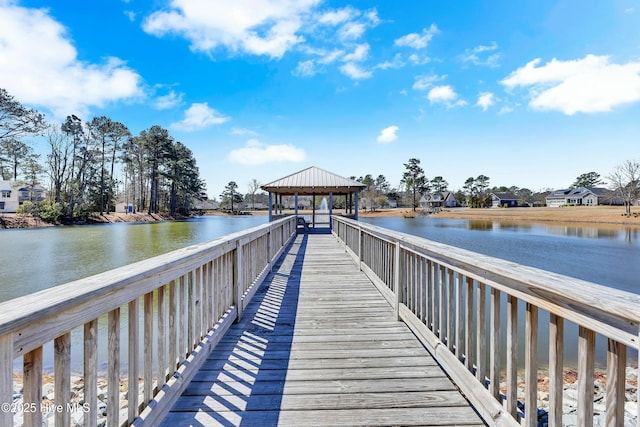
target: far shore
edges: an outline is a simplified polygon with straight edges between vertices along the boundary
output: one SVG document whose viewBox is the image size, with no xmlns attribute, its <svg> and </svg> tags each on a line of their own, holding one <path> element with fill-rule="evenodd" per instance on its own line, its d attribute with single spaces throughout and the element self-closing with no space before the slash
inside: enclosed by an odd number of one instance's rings
<svg viewBox="0 0 640 427">
<path fill-rule="evenodd" d="M 414 211 L 410 208 L 378 209 L 374 211 L 361 210 L 358 215 L 363 218 L 389 217 L 414 218 L 424 217 L 486 221 L 499 221 L 506 222 L 517 221 L 539 223 L 553 222 L 560 223 L 604 224 L 640 227 L 640 206 L 632 207 L 632 216 L 626 217 L 624 207 L 618 206 L 599 206 L 595 207 L 577 206 L 557 208 L 544 207 L 528 208 L 446 208 L 437 213 L 427 214 L 420 209 Z M 178 220 L 188 218 L 183 216 L 172 217 L 165 213 L 156 214 L 138 213 L 94 213 L 85 224 L 129 222 L 153 222 L 171 220 Z M 8 214 L 0 214 L 0 229 L 47 227 L 53 225 L 28 215 Z M 268 211 L 260 210 L 256 211 L 244 210 L 241 215 L 267 215 Z M 221 211 L 209 211 L 204 215 L 215 216 L 231 216 L 231 214 Z M 337 209 L 333 212 L 337 214 L 343 213 L 343 209 Z"/>
<path fill-rule="evenodd" d="M 473 220 L 484 221 L 519 221 L 539 223 L 553 222 L 570 223 L 580 223 L 613 224 L 629 226 L 640 226 L 640 206 L 633 206 L 631 218 L 626 216 L 624 206 L 570 206 L 561 208 L 541 207 L 527 208 L 523 207 L 517 208 L 446 208 L 437 213 L 428 215 L 430 217 L 439 218 Z M 415 211 L 405 208 L 383 209 L 372 212 L 360 212 L 359 217 L 420 217 L 422 212 L 419 208 Z"/>
</svg>

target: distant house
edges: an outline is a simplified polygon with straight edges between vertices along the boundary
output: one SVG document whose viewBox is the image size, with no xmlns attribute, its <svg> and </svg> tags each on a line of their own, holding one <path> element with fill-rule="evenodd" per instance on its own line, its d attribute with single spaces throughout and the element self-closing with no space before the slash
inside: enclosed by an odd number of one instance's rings
<svg viewBox="0 0 640 427">
<path fill-rule="evenodd" d="M 397 201 L 393 199 L 387 198 L 386 200 L 385 198 L 384 206 L 382 207 L 389 208 L 397 208 Z"/>
<path fill-rule="evenodd" d="M 115 212 L 118 213 L 134 213 L 135 211 L 134 205 L 130 203 L 117 203 L 115 207 Z"/>
<path fill-rule="evenodd" d="M 599 198 L 598 194 L 590 189 L 582 187 L 578 187 L 579 188 L 564 189 L 552 191 L 546 198 L 546 203 L 548 207 L 560 207 L 568 205 L 573 205 L 596 206 L 599 204 Z"/>
<path fill-rule="evenodd" d="M 492 202 L 492 208 L 499 207 L 518 207 L 518 197 L 511 193 L 505 192 L 497 192 L 495 193 L 491 193 L 490 195 Z"/>
<path fill-rule="evenodd" d="M 5 213 L 15 213 L 24 202 L 39 202 L 44 200 L 45 194 L 44 188 L 38 185 L 31 187 L 32 186 L 22 185 L 15 181 L 4 181 L 0 181 L 0 212 Z"/>
<path fill-rule="evenodd" d="M 438 210 L 444 207 L 451 208 L 456 207 L 460 207 L 460 205 L 454 196 L 453 192 L 446 191 L 444 192 L 440 192 L 428 193 L 422 196 L 422 197 L 419 201 L 419 207 L 434 210 Z"/>
</svg>

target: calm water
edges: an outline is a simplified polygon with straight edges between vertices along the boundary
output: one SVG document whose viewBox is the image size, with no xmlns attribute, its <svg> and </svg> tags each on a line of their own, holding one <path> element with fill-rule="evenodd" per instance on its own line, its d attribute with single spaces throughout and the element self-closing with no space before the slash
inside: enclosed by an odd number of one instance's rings
<svg viewBox="0 0 640 427">
<path fill-rule="evenodd" d="M 401 219 L 397 218 L 364 218 L 363 222 L 426 238 L 431 240 L 565 275 L 640 294 L 640 228 L 627 228 L 609 225 L 597 226 L 583 226 L 548 224 L 507 223 L 429 218 Z"/>
<path fill-rule="evenodd" d="M 102 225 L 91 225 L 18 230 L 0 230 L 0 302 L 71 281 L 194 244 L 203 242 L 244 229 L 266 223 L 267 216 L 257 216 L 227 217 L 201 217 L 183 221 L 171 221 L 155 223 L 122 223 Z"/>
<path fill-rule="evenodd" d="M 117 224 L 0 231 L 0 302 L 61 284 L 193 244 L 210 240 L 234 232 L 266 223 L 267 216 L 203 217 L 190 220 L 147 224 Z M 514 224 L 430 218 L 364 218 L 363 222 L 423 237 L 443 243 L 636 293 L 640 293 L 640 230 L 620 227 L 583 227 L 518 223 Z M 45 370 L 51 367 L 51 350 L 45 347 Z M 106 349 L 100 344 L 99 355 L 100 361 L 106 361 Z M 82 342 L 81 333 L 73 333 L 72 340 L 78 344 Z M 571 360 L 576 352 L 568 350 L 566 357 Z M 71 355 L 76 362 L 80 367 L 81 358 Z M 547 339 L 541 337 L 541 352 Z M 101 335 L 105 324 L 100 321 Z M 81 345 L 71 345 L 76 350 Z M 126 345 L 121 350 L 126 353 Z"/>
</svg>

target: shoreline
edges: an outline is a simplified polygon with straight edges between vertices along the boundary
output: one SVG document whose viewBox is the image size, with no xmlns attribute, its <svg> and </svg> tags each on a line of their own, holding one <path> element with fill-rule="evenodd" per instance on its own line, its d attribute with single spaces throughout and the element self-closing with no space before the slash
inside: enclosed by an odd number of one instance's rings
<svg viewBox="0 0 640 427">
<path fill-rule="evenodd" d="M 362 218 L 420 218 L 457 219 L 475 221 L 486 221 L 573 224 L 582 226 L 586 225 L 640 227 L 640 206 L 632 206 L 632 217 L 625 216 L 624 208 L 620 206 L 574 206 L 559 208 L 542 207 L 532 208 L 445 208 L 439 212 L 431 214 L 424 214 L 424 209 L 413 210 L 405 208 L 379 209 L 373 212 L 361 210 L 358 215 Z M 85 225 L 128 222 L 149 223 L 162 221 L 181 220 L 188 219 L 188 216 L 178 215 L 173 217 L 165 213 L 154 214 L 138 213 L 94 213 L 84 222 L 72 225 Z M 67 224 L 50 224 L 29 215 L 6 214 L 0 214 L 0 230 L 7 229 L 18 229 L 63 226 Z M 268 215 L 268 211 L 243 211 L 243 215 L 232 215 L 228 213 L 219 211 L 208 211 L 202 216 L 227 216 Z M 341 213 L 343 209 L 336 209 L 336 213 Z"/>
<path fill-rule="evenodd" d="M 435 214 L 422 215 L 420 209 L 414 212 L 410 209 L 402 208 L 378 210 L 374 212 L 360 212 L 359 216 L 363 218 L 390 217 L 404 217 L 450 219 L 481 221 L 519 222 L 540 223 L 570 223 L 583 225 L 592 224 L 602 225 L 633 226 L 640 227 L 640 206 L 632 206 L 632 217 L 626 217 L 624 213 L 624 207 L 618 206 L 595 206 L 591 207 L 580 206 L 558 208 L 545 207 L 531 208 L 446 208 Z"/>
</svg>

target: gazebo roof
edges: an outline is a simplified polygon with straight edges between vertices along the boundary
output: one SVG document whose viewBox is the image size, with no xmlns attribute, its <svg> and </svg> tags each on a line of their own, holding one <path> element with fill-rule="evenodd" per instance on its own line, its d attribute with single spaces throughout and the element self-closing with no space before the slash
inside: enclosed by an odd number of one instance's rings
<svg viewBox="0 0 640 427">
<path fill-rule="evenodd" d="M 321 194 L 325 195 L 330 193 L 337 194 L 345 194 L 356 193 L 367 186 L 355 180 L 347 178 L 338 175 L 320 168 L 313 166 L 261 186 L 262 190 L 272 193 L 287 195 L 292 195 L 296 193 L 300 195 L 308 195 Z"/>
</svg>

